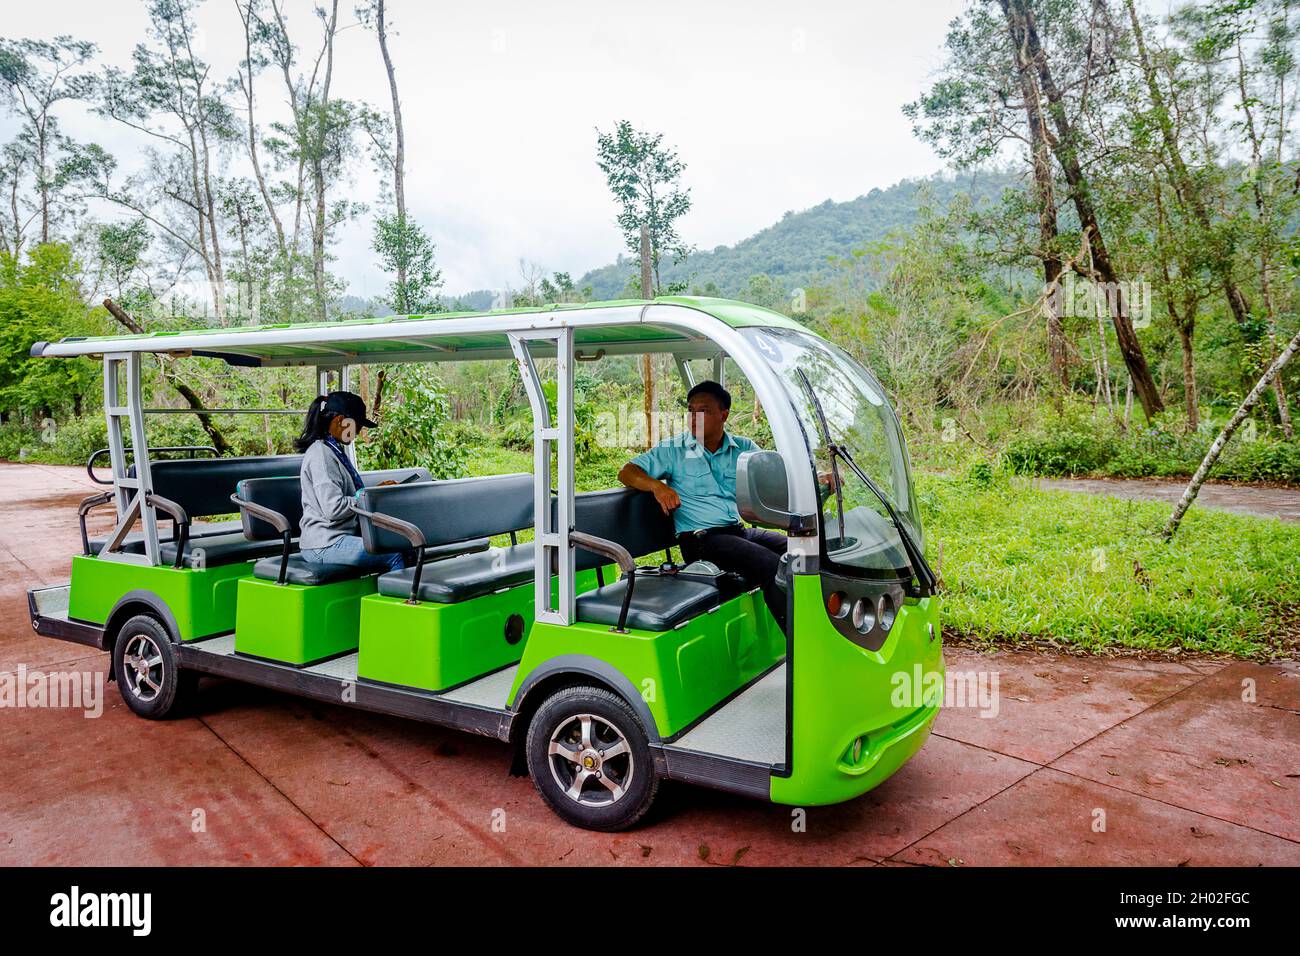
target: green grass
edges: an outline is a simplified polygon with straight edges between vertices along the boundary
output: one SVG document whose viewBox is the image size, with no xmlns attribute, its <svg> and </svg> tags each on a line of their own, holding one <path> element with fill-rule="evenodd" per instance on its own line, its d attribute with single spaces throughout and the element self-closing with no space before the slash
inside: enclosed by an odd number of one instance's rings
<svg viewBox="0 0 1300 956">
<path fill-rule="evenodd" d="M 920 496 L 932 562 L 942 552 L 945 630 L 956 636 L 990 642 L 1048 639 L 1094 651 L 1114 647 L 1159 651 L 1179 649 L 1256 658 L 1295 653 L 1300 616 L 1300 528 L 1282 522 L 1193 508 L 1171 545 L 1156 536 L 1169 516 L 1170 505 L 1034 489 L 1023 479 L 998 479 L 983 487 L 960 479 L 921 477 Z"/>
<path fill-rule="evenodd" d="M 1171 511 L 1167 504 L 1035 489 L 1029 480 L 983 468 L 966 479 L 919 475 L 918 484 L 930 560 L 941 558 L 944 632 L 955 637 L 994 644 L 1047 640 L 1097 653 L 1122 648 L 1155 652 L 1186 651 L 1256 658 L 1296 654 L 1300 621 L 1300 526 L 1193 507 L 1171 545 L 1157 538 Z M 609 451 L 577 463 L 579 491 L 615 487 L 618 468 L 632 452 Z M 470 466 L 476 475 L 532 470 L 531 452 L 488 446 L 477 452 Z"/>
</svg>

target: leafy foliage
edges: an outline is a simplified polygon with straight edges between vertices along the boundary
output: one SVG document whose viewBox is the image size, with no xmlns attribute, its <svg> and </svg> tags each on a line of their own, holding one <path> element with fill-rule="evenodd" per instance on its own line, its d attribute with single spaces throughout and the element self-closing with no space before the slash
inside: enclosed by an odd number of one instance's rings
<svg viewBox="0 0 1300 956">
<path fill-rule="evenodd" d="M 464 476 L 471 448 L 450 440 L 446 431 L 450 416 L 447 398 L 434 369 L 421 363 L 396 366 L 389 380 L 380 427 L 372 432 L 358 445 L 359 459 L 365 467 L 375 469 L 418 466 L 428 469 L 435 478 L 454 478 Z"/>
<path fill-rule="evenodd" d="M 398 215 L 381 216 L 376 219 L 373 249 L 380 255 L 380 266 L 386 272 L 405 279 L 396 278 L 389 284 L 389 303 L 397 315 L 403 315 L 436 312 L 442 310 L 436 296 L 441 284 L 441 274 L 435 265 L 434 243 L 420 225 Z"/>
</svg>

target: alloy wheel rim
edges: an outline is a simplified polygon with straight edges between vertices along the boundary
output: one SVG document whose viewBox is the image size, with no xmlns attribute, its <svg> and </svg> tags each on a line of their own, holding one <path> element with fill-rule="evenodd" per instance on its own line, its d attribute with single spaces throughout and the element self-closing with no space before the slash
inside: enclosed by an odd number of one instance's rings
<svg viewBox="0 0 1300 956">
<path fill-rule="evenodd" d="M 142 702 L 151 702 L 162 692 L 165 670 L 161 651 L 153 638 L 146 634 L 140 633 L 129 638 L 122 657 L 124 674 L 119 676 L 125 679 L 134 696 Z"/>
<path fill-rule="evenodd" d="M 616 724 L 604 718 L 588 713 L 581 713 L 567 717 L 559 723 L 550 737 L 547 754 L 551 774 L 555 782 L 566 797 L 576 803 L 591 807 L 609 806 L 619 801 L 627 792 L 635 772 L 635 761 L 626 736 Z"/>
</svg>

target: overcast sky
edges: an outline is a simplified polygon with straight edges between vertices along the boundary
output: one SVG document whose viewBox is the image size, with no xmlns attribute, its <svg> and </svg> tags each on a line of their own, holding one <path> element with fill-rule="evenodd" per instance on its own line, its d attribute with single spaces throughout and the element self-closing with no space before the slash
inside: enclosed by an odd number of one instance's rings
<svg viewBox="0 0 1300 956">
<path fill-rule="evenodd" d="M 687 242 L 704 249 L 741 240 L 793 210 L 855 196 L 942 168 L 932 151 L 914 138 L 900 106 L 916 96 L 939 65 L 946 25 L 962 8 L 962 0 L 917 0 L 907 3 L 825 0 L 724 2 L 665 0 L 649 4 L 500 0 L 448 3 L 390 0 L 391 41 L 407 131 L 407 193 L 412 213 L 434 236 L 447 294 L 519 284 L 519 258 L 577 275 L 612 261 L 622 248 L 613 206 L 594 158 L 595 128 L 610 129 L 620 118 L 664 135 L 685 162 L 695 207 L 680 225 Z M 98 42 L 103 60 L 124 66 L 146 27 L 144 4 L 133 0 L 5 0 L 3 35 L 45 37 L 64 32 Z M 354 25 L 337 40 L 336 95 L 389 108 L 388 88 L 374 34 Z M 339 234 L 334 267 L 356 295 L 376 295 L 385 284 L 369 248 L 369 215 Z M 232 73 L 243 46 L 234 0 L 207 0 L 200 12 L 205 56 L 222 76 Z M 60 113 L 67 133 L 108 145 L 127 169 L 138 161 L 141 140 L 73 108 Z M 309 1 L 290 0 L 290 31 L 304 49 L 318 36 Z M 265 72 L 259 86 L 259 109 L 269 116 L 284 100 L 282 84 Z M 363 166 L 356 171 L 351 195 L 364 201 L 376 197 L 376 172 Z M 353 3 L 344 0 L 345 23 L 354 23 Z"/>
</svg>

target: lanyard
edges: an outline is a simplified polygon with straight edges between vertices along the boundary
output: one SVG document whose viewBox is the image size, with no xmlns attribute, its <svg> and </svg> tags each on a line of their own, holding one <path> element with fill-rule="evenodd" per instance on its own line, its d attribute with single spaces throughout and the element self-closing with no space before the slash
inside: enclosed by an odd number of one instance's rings
<svg viewBox="0 0 1300 956">
<path fill-rule="evenodd" d="M 355 486 L 353 491 L 359 491 L 365 486 L 360 475 L 342 447 L 332 436 L 328 436 L 323 440 L 327 446 L 333 452 L 350 476 Z"/>
</svg>

